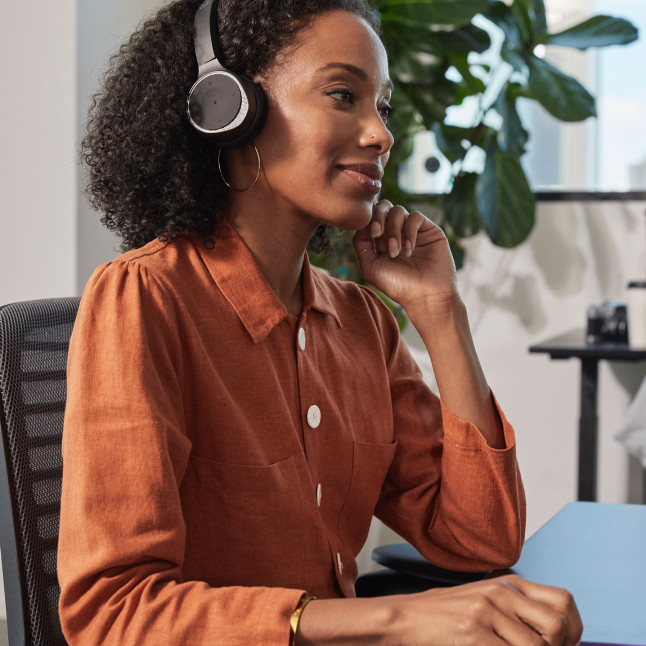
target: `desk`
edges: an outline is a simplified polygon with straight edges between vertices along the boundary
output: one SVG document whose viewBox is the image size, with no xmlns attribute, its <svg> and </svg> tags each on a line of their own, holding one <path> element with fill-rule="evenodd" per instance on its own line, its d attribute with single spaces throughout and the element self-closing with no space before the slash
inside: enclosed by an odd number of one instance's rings
<svg viewBox="0 0 646 646">
<path fill-rule="evenodd" d="M 626 361 L 635 361 L 646 360 L 646 350 L 633 350 L 623 344 L 609 343 L 586 345 L 584 330 L 574 330 L 530 347 L 529 353 L 548 353 L 551 359 L 568 359 L 573 357 L 581 359 L 581 378 L 579 436 L 578 501 L 596 501 L 596 486 L 598 430 L 597 410 L 598 366 L 599 360 Z"/>
<path fill-rule="evenodd" d="M 578 502 L 568 504 L 526 542 L 519 562 L 511 571 L 532 581 L 567 588 L 574 596 L 584 623 L 583 641 L 646 646 L 646 505 L 618 505 Z"/>
</svg>

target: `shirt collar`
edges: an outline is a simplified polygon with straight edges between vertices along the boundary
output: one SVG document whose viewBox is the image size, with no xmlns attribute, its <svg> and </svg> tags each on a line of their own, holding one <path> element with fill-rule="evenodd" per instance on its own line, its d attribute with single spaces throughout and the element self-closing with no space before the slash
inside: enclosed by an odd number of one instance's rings
<svg viewBox="0 0 646 646">
<path fill-rule="evenodd" d="M 251 252 L 225 217 L 215 232 L 213 247 L 207 248 L 198 240 L 193 241 L 197 251 L 214 281 L 231 306 L 236 312 L 241 322 L 255 343 L 263 342 L 277 325 L 289 315 L 282 302 L 277 298 L 257 264 Z M 307 254 L 305 254 L 302 277 L 303 281 L 303 312 L 314 309 L 333 317 L 340 328 L 341 324 L 337 311 L 332 302 L 329 291 L 328 278 L 318 271 L 311 268 Z"/>
</svg>

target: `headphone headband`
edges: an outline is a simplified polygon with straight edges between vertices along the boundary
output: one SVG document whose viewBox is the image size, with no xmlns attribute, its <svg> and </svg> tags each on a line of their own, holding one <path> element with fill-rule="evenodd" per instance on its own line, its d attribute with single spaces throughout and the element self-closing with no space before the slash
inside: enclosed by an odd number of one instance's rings
<svg viewBox="0 0 646 646">
<path fill-rule="evenodd" d="M 266 100 L 261 87 L 245 76 L 226 69 L 221 63 L 221 51 L 218 39 L 217 0 L 204 0 L 197 10 L 194 18 L 195 34 L 194 46 L 198 65 L 198 78 L 191 88 L 187 101 L 187 111 L 190 122 L 197 132 L 206 137 L 212 143 L 221 147 L 236 147 L 251 142 L 260 131 L 264 123 L 266 115 Z"/>
<path fill-rule="evenodd" d="M 207 63 L 213 60 L 217 61 L 221 64 L 222 53 L 219 47 L 219 34 L 218 27 L 217 6 L 213 8 L 214 0 L 205 0 L 198 9 L 195 16 L 194 22 L 196 33 L 194 44 L 197 61 L 200 68 Z"/>
</svg>

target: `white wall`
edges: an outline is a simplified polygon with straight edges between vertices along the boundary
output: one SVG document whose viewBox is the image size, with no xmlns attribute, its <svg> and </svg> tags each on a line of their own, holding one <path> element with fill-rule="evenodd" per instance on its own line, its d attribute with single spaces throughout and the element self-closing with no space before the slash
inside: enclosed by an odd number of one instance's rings
<svg viewBox="0 0 646 646">
<path fill-rule="evenodd" d="M 3 143 L 0 147 L 0 176 L 2 201 L 0 247 L 0 303 L 55 295 L 72 295 L 75 291 L 76 167 L 75 163 L 76 115 L 76 18 L 74 4 L 68 0 L 54 0 L 46 3 L 3 2 L 3 17 L 0 28 L 0 69 L 4 88 L 0 111 Z"/>
</svg>

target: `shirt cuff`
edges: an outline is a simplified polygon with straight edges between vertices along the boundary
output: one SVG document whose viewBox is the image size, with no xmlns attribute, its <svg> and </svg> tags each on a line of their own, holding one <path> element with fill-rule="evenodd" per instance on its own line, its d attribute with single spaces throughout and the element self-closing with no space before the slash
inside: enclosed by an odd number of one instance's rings
<svg viewBox="0 0 646 646">
<path fill-rule="evenodd" d="M 454 445 L 463 449 L 474 451 L 484 451 L 496 453 L 505 453 L 512 452 L 515 447 L 515 433 L 513 428 L 506 418 L 492 392 L 491 396 L 494 407 L 502 423 L 505 445 L 504 449 L 497 449 L 488 445 L 484 437 L 476 425 L 471 422 L 462 419 L 453 414 L 440 399 L 444 431 L 444 445 Z"/>
</svg>

